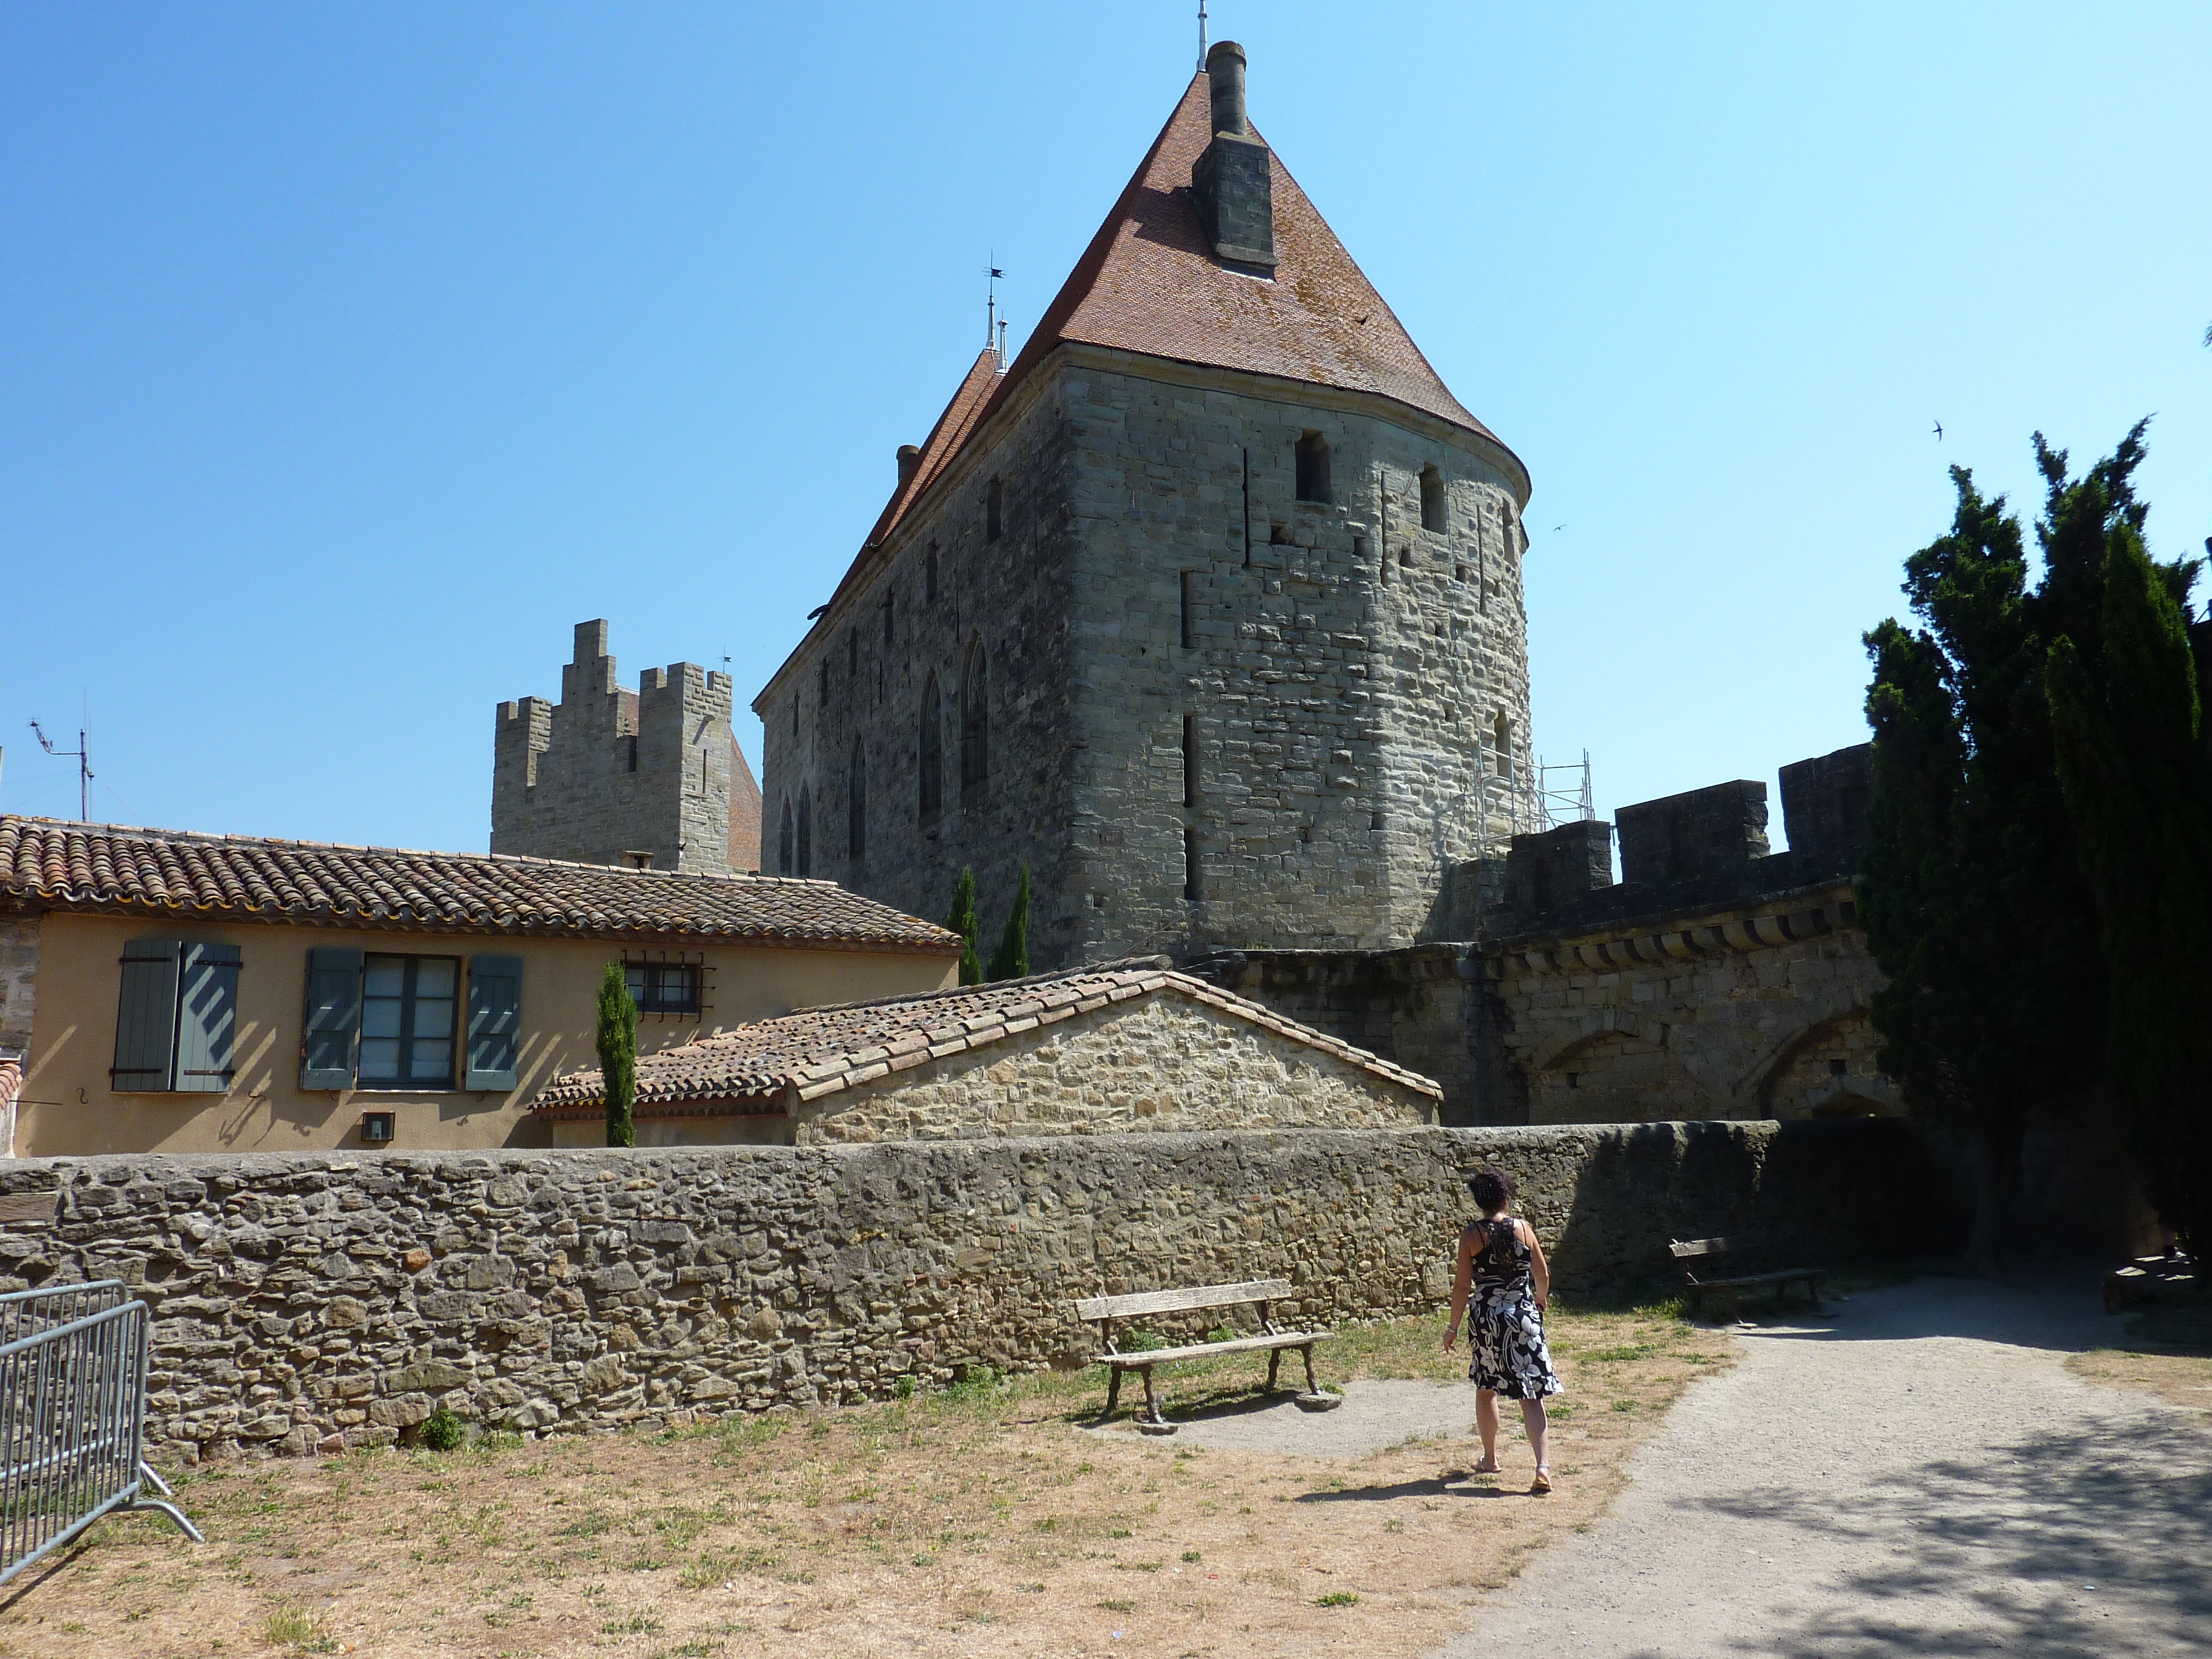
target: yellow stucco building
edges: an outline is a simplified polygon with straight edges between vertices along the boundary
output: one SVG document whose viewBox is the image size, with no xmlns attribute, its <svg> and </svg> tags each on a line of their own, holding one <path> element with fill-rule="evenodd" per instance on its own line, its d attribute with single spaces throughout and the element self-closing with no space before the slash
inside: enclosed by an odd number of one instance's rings
<svg viewBox="0 0 2212 1659">
<path fill-rule="evenodd" d="M 19 1155 L 528 1146 L 550 1138 L 528 1106 L 550 1078 L 593 1065 L 596 996 L 607 963 L 622 962 L 640 1011 L 641 1054 L 812 1006 L 932 991 L 957 982 L 958 936 L 824 882 L 606 867 L 521 857 L 406 851 L 145 830 L 0 816 L 0 1148 Z"/>
</svg>

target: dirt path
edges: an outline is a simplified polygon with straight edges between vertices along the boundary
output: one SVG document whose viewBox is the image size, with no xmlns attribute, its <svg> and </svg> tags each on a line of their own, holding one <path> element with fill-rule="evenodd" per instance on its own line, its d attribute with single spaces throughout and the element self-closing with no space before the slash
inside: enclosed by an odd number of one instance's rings
<svg viewBox="0 0 2212 1659">
<path fill-rule="evenodd" d="M 2038 1659 L 2212 1653 L 2212 1440 L 2178 1412 L 2136 1393 L 2089 1384 L 2066 1370 L 2067 1352 L 2111 1334 L 2094 1310 L 2094 1284 L 2076 1275 L 2021 1288 L 1937 1278 L 1854 1297 L 1833 1319 L 1747 1332 L 1739 1365 L 1690 1389 L 1659 1436 L 1629 1462 L 1630 1486 L 1604 1521 L 1545 1550 L 1511 1587 L 1476 1599 L 1467 1632 L 1437 1650 L 1436 1659 L 1479 1659 L 1536 1652 L 1640 1659 L 2004 1653 Z"/>
</svg>

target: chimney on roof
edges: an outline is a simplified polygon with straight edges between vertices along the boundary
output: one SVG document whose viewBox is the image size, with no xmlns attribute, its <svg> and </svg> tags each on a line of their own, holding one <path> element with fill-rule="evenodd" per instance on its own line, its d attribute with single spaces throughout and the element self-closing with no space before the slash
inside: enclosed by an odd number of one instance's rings
<svg viewBox="0 0 2212 1659">
<path fill-rule="evenodd" d="M 1193 191 L 1214 252 L 1224 264 L 1272 276 L 1275 264 L 1273 235 L 1271 156 L 1252 130 L 1247 117 L 1245 84 L 1246 57 L 1240 45 L 1224 40 L 1212 47 L 1206 60 L 1211 94 L 1212 139 L 1193 167 Z"/>
<path fill-rule="evenodd" d="M 910 444 L 904 444 L 898 447 L 896 453 L 897 482 L 899 489 L 903 489 L 911 481 L 918 469 L 921 455 L 919 447 Z"/>
</svg>

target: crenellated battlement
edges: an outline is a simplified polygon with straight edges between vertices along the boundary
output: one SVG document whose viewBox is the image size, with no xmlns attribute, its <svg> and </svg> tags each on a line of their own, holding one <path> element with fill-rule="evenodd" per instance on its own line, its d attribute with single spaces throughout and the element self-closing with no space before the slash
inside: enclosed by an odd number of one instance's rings
<svg viewBox="0 0 2212 1659">
<path fill-rule="evenodd" d="M 491 851 L 709 872 L 757 867 L 757 787 L 730 733 L 733 686 L 729 676 L 687 661 L 645 671 L 635 690 L 621 685 L 605 618 L 576 625 L 572 660 L 562 667 L 560 702 L 527 696 L 497 705 Z M 733 804 L 740 833 L 732 836 Z"/>
</svg>

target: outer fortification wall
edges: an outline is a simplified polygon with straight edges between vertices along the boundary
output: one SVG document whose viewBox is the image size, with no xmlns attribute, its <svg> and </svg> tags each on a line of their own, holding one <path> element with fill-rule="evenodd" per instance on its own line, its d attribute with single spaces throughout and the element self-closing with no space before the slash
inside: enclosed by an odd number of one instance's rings
<svg viewBox="0 0 2212 1659">
<path fill-rule="evenodd" d="M 484 1426 L 563 1432 L 883 1396 L 907 1377 L 933 1386 L 981 1364 L 1013 1370 L 1083 1364 L 1095 1338 L 1068 1306 L 1079 1296 L 1281 1275 L 1297 1288 L 1282 1317 L 1334 1322 L 1419 1312 L 1445 1297 L 1466 1174 L 1493 1160 L 1513 1173 L 1565 1291 L 1618 1285 L 1660 1272 L 1668 1237 L 1771 1230 L 1817 1258 L 1843 1258 L 1893 1239 L 1929 1248 L 1934 1187 L 1917 1133 L 1903 1122 L 1105 1136 L 842 1147 L 22 1160 L 0 1170 L 0 1285 L 121 1276 L 155 1311 L 149 1437 L 162 1459 L 392 1443 L 443 1406 Z"/>
</svg>

